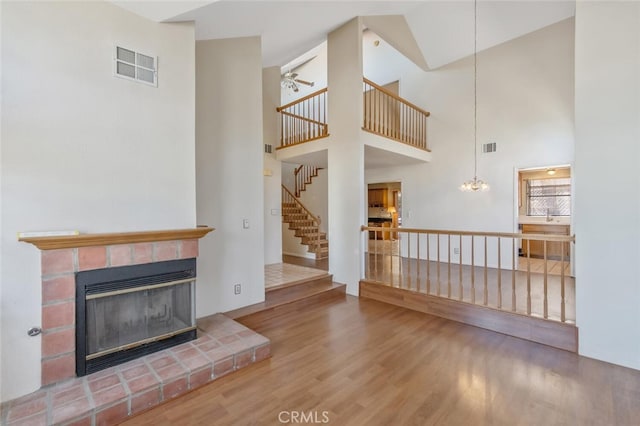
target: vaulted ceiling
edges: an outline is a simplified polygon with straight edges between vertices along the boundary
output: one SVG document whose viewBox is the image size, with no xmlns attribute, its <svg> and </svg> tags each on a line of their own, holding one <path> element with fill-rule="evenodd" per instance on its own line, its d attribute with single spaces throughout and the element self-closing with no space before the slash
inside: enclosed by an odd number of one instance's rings
<svg viewBox="0 0 640 426">
<path fill-rule="evenodd" d="M 355 16 L 365 16 L 364 23 L 422 68 L 434 69 L 473 53 L 474 37 L 474 2 L 463 0 L 429 1 L 268 1 L 221 0 L 217 1 L 113 1 L 118 5 L 140 15 L 159 22 L 195 21 L 197 40 L 254 36 L 262 36 L 263 66 L 282 66 L 325 40 L 327 34 Z M 483 50 L 573 16 L 575 11 L 575 1 L 477 0 L 477 36 L 478 50 Z"/>
</svg>

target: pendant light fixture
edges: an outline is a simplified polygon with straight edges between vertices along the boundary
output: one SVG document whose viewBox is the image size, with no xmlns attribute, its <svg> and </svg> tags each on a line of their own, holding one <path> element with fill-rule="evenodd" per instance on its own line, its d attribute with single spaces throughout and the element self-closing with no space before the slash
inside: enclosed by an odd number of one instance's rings
<svg viewBox="0 0 640 426">
<path fill-rule="evenodd" d="M 460 190 L 467 192 L 485 191 L 489 190 L 489 185 L 484 181 L 477 177 L 477 0 L 474 0 L 474 54 L 473 58 L 474 64 L 474 136 L 474 176 L 472 180 L 466 181 L 460 186 Z"/>
</svg>

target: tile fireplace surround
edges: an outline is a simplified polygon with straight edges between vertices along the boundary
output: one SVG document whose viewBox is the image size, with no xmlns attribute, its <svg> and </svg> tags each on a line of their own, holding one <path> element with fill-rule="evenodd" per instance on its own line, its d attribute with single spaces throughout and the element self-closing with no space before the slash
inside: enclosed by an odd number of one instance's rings
<svg viewBox="0 0 640 426">
<path fill-rule="evenodd" d="M 94 425 L 111 424 L 203 385 L 223 375 L 269 357 L 271 352 L 269 340 L 238 323 L 220 314 L 198 320 L 198 339 L 80 378 L 75 376 L 75 273 L 80 271 L 198 257 L 198 239 L 213 229 L 200 227 L 186 230 L 109 234 L 87 234 L 74 236 L 26 238 L 21 241 L 29 242 L 41 249 L 42 277 L 42 388 L 36 392 L 2 404 L 0 423 L 4 425 L 27 425 L 78 424 Z"/>
</svg>

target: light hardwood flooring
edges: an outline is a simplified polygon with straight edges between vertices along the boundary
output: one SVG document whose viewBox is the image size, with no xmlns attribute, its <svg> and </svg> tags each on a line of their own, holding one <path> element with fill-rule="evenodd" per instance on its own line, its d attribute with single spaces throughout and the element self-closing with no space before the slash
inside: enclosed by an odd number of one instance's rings
<svg viewBox="0 0 640 426">
<path fill-rule="evenodd" d="M 241 322 L 272 340 L 272 358 L 236 372 L 130 420 L 124 425 L 279 425 L 290 419 L 290 413 L 295 411 L 315 415 L 321 420 L 325 411 L 330 425 L 497 425 L 636 425 L 640 416 L 640 372 L 578 356 L 572 353 L 378 302 L 348 296 L 346 300 L 330 300 L 268 319 L 258 316 L 248 317 Z"/>
</svg>

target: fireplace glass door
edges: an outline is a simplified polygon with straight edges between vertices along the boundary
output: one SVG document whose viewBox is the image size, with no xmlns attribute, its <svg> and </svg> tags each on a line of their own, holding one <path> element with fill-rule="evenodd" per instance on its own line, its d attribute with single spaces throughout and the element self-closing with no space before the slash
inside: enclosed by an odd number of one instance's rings
<svg viewBox="0 0 640 426">
<path fill-rule="evenodd" d="M 192 258 L 76 272 L 76 374 L 80 377 L 196 338 L 195 307 L 196 259 Z"/>
<path fill-rule="evenodd" d="M 142 289 L 131 289 L 88 296 L 86 304 L 87 336 L 87 358 L 89 359 L 119 350 L 125 349 L 136 345 L 169 337 L 194 327 L 195 321 L 192 301 L 194 280 L 180 284 L 152 286 Z"/>
</svg>

